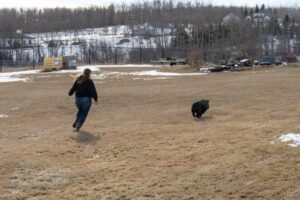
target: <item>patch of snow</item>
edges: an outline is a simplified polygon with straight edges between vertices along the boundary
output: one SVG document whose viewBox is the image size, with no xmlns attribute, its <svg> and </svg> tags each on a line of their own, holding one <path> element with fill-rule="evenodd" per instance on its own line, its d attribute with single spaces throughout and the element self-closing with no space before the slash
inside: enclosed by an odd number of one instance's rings
<svg viewBox="0 0 300 200">
<path fill-rule="evenodd" d="M 53 76 L 47 75 L 43 76 L 38 76 L 38 78 L 48 78 Z"/>
<path fill-rule="evenodd" d="M 35 74 L 39 73 L 40 74 L 46 74 L 37 77 L 42 78 L 50 77 L 49 73 L 50 74 L 63 74 L 82 73 L 84 69 L 88 68 L 92 70 L 94 72 L 99 72 L 101 68 L 155 68 L 160 67 L 162 66 L 146 65 L 141 65 L 129 64 L 127 65 L 101 65 L 85 66 L 81 66 L 74 70 L 62 70 L 47 72 L 43 72 L 43 73 L 38 70 L 32 70 L 15 72 L 5 73 L 0 73 L 0 82 L 11 82 L 24 81 L 28 81 L 31 79 L 27 77 L 19 77 L 23 75 Z M 94 78 L 99 79 L 104 79 L 110 76 L 135 75 L 133 76 L 151 76 L 164 77 L 187 76 L 192 76 L 205 75 L 208 73 L 181 73 L 165 72 L 161 72 L 157 70 L 148 70 L 150 71 L 146 71 L 124 72 L 104 72 L 98 75 L 93 75 Z"/>
<path fill-rule="evenodd" d="M 39 73 L 39 70 L 30 70 L 26 71 L 10 72 L 0 73 L 0 82 L 16 82 L 21 81 L 25 82 L 30 80 L 29 78 L 19 77 L 21 75 L 26 75 L 30 74 Z"/>
<path fill-rule="evenodd" d="M 152 80 L 164 80 L 172 78 L 170 77 L 149 77 L 147 78 L 133 78 L 133 80 L 147 80 L 145 81 Z"/>
<path fill-rule="evenodd" d="M 191 76 L 206 75 L 206 73 L 181 73 L 165 72 L 161 72 L 157 70 L 150 70 L 148 71 L 144 71 L 126 72 L 102 72 L 101 74 L 97 75 L 93 75 L 93 78 L 96 79 L 105 79 L 105 78 L 114 76 L 115 77 L 130 75 L 137 76 L 148 76 L 148 78 L 133 78 L 133 80 L 148 80 L 165 79 L 178 76 Z M 150 77 L 154 77 L 155 78 L 150 78 Z"/>
<path fill-rule="evenodd" d="M 102 80 L 108 77 L 108 75 L 103 73 L 102 74 L 96 75 L 92 75 L 93 80 L 94 79 L 98 79 Z"/>
<path fill-rule="evenodd" d="M 8 118 L 8 115 L 4 114 L 0 114 L 0 118 Z"/>
<path fill-rule="evenodd" d="M 288 134 L 280 136 L 279 139 L 280 140 L 283 142 L 289 143 L 288 145 L 292 147 L 296 147 L 300 146 L 300 134 L 298 133 L 288 133 Z"/>
<path fill-rule="evenodd" d="M 84 66 L 80 66 L 75 70 L 63 70 L 51 72 L 52 73 L 79 73 L 83 72 L 84 69 L 88 68 L 95 72 L 98 71 L 102 68 L 156 68 L 161 66 L 147 65 L 148 64 L 141 65 L 131 64 L 127 64 L 125 65 L 96 65 L 88 66 L 90 65 Z"/>
<path fill-rule="evenodd" d="M 15 82 L 19 82 L 21 81 L 26 82 L 30 80 L 28 78 L 24 78 L 10 77 L 6 77 L 0 76 L 0 83 Z"/>
<path fill-rule="evenodd" d="M 103 65 L 87 66 L 83 66 L 77 67 L 81 69 L 90 68 L 99 68 L 97 69 L 102 68 L 158 68 L 162 66 L 155 65 L 139 64 L 128 64 L 124 65 Z"/>
<path fill-rule="evenodd" d="M 146 65 L 141 65 L 129 64 L 127 65 L 100 65 L 84 66 L 80 66 L 75 70 L 62 70 L 47 72 L 43 72 L 43 74 L 57 74 L 76 73 L 82 73 L 84 69 L 88 68 L 90 69 L 94 72 L 98 71 L 102 68 L 139 68 L 158 67 L 160 66 Z M 0 73 L 0 83 L 11 82 L 17 82 L 21 81 L 25 82 L 30 80 L 29 78 L 25 77 L 21 77 L 19 76 L 25 75 L 41 73 L 39 70 L 26 70 L 28 71 L 8 72 Z M 45 78 L 50 76 L 48 75 L 43 75 L 38 78 Z"/>
<path fill-rule="evenodd" d="M 206 73 L 181 73 L 165 72 L 161 72 L 157 70 L 152 70 L 148 71 L 140 71 L 128 73 L 131 75 L 146 76 L 164 76 L 168 77 L 179 76 L 191 76 L 206 75 Z"/>
</svg>

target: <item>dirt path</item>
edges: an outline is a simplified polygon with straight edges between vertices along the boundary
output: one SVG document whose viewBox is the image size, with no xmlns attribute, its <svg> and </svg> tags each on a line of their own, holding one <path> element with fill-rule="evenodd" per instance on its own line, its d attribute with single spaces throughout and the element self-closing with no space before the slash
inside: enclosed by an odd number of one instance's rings
<svg viewBox="0 0 300 200">
<path fill-rule="evenodd" d="M 300 69 L 272 69 L 235 73 L 224 73 L 202 76 L 176 77 L 164 80 L 133 80 L 131 76 L 113 77 L 102 80 L 94 80 L 102 98 L 99 106 L 93 108 L 81 134 L 73 132 L 71 126 L 75 111 L 74 99 L 66 96 L 72 80 L 66 73 L 43 78 L 32 74 L 33 82 L 0 83 L 0 114 L 7 114 L 9 118 L 0 118 L 0 199 L 139 199 L 272 199 L 298 199 L 300 192 L 299 188 L 300 178 L 300 152 L 298 148 L 291 148 L 277 139 L 280 135 L 291 132 L 300 132 L 300 92 Z M 189 106 L 200 97 L 210 99 L 211 108 L 200 121 L 192 119 Z"/>
</svg>

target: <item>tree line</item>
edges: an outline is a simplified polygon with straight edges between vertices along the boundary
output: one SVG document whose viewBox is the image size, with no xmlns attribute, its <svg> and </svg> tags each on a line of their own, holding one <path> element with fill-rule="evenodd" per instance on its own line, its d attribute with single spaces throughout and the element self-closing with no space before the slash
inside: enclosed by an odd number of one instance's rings
<svg viewBox="0 0 300 200">
<path fill-rule="evenodd" d="M 256 58 L 262 55 L 286 54 L 292 52 L 299 54 L 300 48 L 300 9 L 296 8 L 286 8 L 282 7 L 274 8 L 267 8 L 264 4 L 253 7 L 240 7 L 232 6 L 228 7 L 206 4 L 196 1 L 188 1 L 184 3 L 180 1 L 170 0 L 154 0 L 128 4 L 124 3 L 120 4 L 112 4 L 108 6 L 92 6 L 85 8 L 51 8 L 39 9 L 35 8 L 27 9 L 0 9 L 0 35 L 13 35 L 20 29 L 24 33 L 37 33 L 67 31 L 76 31 L 80 29 L 124 25 L 132 26 L 140 24 L 148 23 L 163 30 L 171 23 L 173 36 L 170 47 L 166 45 L 165 38 L 161 37 L 157 39 L 157 50 L 163 56 L 167 48 L 190 51 L 195 51 L 197 55 L 204 59 L 214 61 L 228 58 L 232 52 L 240 51 L 249 57 Z M 255 24 L 250 16 L 263 11 L 271 13 L 268 23 L 264 25 Z M 240 18 L 240 20 L 224 24 L 222 19 L 230 13 Z M 150 37 L 145 32 L 137 31 L 132 27 L 132 34 L 144 37 Z M 89 46 L 90 50 L 84 50 L 94 56 L 93 51 L 96 47 Z M 101 49 L 105 48 L 101 45 Z"/>
<path fill-rule="evenodd" d="M 128 4 L 125 3 L 116 5 L 112 4 L 106 7 L 100 6 L 92 6 L 85 8 L 49 8 L 39 9 L 35 8 L 27 9 L 0 9 L 0 33 L 12 33 L 19 29 L 23 31 L 23 33 L 46 32 L 64 31 L 88 28 L 122 25 L 130 25 L 146 23 L 157 24 L 191 24 L 195 25 L 212 24 L 219 24 L 224 16 L 230 13 L 233 13 L 241 17 L 259 11 L 261 8 L 236 7 L 223 7 L 204 4 L 197 1 L 189 1 L 185 3 L 179 1 L 169 0 L 154 0 Z M 298 8 L 266 8 L 263 4 L 261 9 L 270 9 L 279 17 L 283 18 L 286 13 L 294 17 L 296 21 L 300 21 L 300 13 Z"/>
</svg>

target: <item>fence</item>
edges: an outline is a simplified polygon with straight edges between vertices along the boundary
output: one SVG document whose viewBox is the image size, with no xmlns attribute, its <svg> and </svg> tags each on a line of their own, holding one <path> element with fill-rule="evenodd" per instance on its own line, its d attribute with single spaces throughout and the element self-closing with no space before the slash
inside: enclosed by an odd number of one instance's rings
<svg viewBox="0 0 300 200">
<path fill-rule="evenodd" d="M 73 46 L 71 50 L 64 47 L 50 47 L 46 49 L 44 48 L 38 47 L 23 49 L 18 49 L 0 50 L 0 72 L 11 71 L 17 71 L 21 70 L 41 68 L 43 64 L 43 59 L 46 57 L 57 57 L 69 54 L 76 55 L 77 59 L 79 65 L 112 64 L 148 64 L 160 58 L 185 58 L 195 60 L 211 61 L 214 62 L 223 59 L 227 55 L 223 50 L 217 51 L 202 51 L 198 49 L 178 48 L 140 48 L 118 47 L 112 47 L 104 45 L 94 46 L 82 46 Z"/>
</svg>

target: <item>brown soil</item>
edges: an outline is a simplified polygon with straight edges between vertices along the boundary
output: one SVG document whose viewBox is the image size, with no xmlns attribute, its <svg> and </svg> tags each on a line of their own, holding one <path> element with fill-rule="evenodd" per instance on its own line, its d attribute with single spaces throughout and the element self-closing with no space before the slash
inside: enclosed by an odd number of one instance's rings
<svg viewBox="0 0 300 200">
<path fill-rule="evenodd" d="M 116 77 L 95 81 L 101 97 L 101 104 L 93 107 L 81 133 L 73 132 L 71 126 L 75 112 L 74 99 L 66 95 L 72 83 L 72 78 L 66 74 L 55 75 L 42 78 L 37 75 L 31 75 L 33 82 L 0 83 L 0 114 L 7 114 L 9 118 L 0 118 L 0 199 L 121 199 L 168 199 L 299 199 L 300 167 L 300 148 L 292 148 L 278 141 L 279 135 L 291 132 L 300 132 L 300 91 L 300 68 L 278 68 L 271 69 L 242 72 L 222 73 L 203 76 L 177 77 L 164 80 L 134 80 L 130 77 Z M 190 110 L 191 104 L 199 98 L 210 98 L 210 109 L 201 120 L 193 120 Z"/>
</svg>

